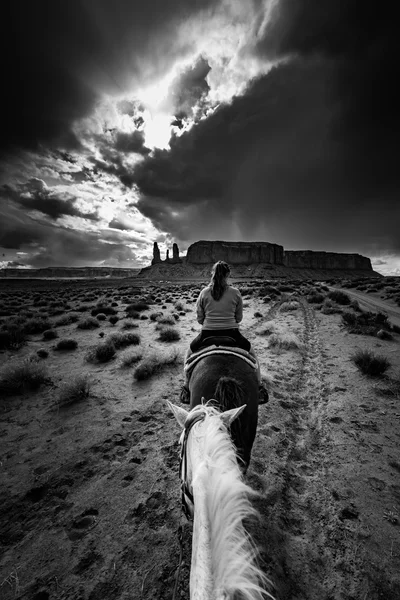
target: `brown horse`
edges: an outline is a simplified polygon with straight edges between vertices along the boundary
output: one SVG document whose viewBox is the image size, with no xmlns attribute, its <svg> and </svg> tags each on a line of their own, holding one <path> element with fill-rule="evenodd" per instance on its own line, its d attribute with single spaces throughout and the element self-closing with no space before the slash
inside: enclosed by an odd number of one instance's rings
<svg viewBox="0 0 400 600">
<path fill-rule="evenodd" d="M 202 399 L 208 400 L 214 399 L 218 408 L 223 411 L 246 405 L 246 407 L 240 415 L 232 424 L 230 429 L 231 437 L 237 449 L 238 455 L 243 461 L 242 467 L 245 473 L 250 462 L 251 452 L 257 429 L 259 396 L 259 387 L 256 370 L 238 356 L 219 354 L 205 357 L 194 366 L 189 382 L 190 398 L 190 409 L 202 403 Z"/>
</svg>

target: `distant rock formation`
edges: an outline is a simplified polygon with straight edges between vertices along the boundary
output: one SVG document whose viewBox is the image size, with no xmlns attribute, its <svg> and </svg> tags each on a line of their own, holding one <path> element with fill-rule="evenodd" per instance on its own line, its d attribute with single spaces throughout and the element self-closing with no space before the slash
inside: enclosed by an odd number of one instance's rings
<svg viewBox="0 0 400 600">
<path fill-rule="evenodd" d="M 264 263 L 278 265 L 283 265 L 284 250 L 282 246 L 265 242 L 234 242 L 212 241 L 199 241 L 189 246 L 186 257 L 186 262 L 190 264 L 203 264 L 214 263 L 219 260 L 223 260 L 232 265 L 248 265 L 258 263 Z"/>
<path fill-rule="evenodd" d="M 356 254 L 337 253 L 318 251 L 284 251 L 284 266 L 295 268 L 318 269 L 342 269 L 372 271 L 372 266 L 369 258 Z"/>
<path fill-rule="evenodd" d="M 17 278 L 60 279 L 91 278 L 96 278 L 113 277 L 117 278 L 136 277 L 140 271 L 140 268 L 97 267 L 48 267 L 46 268 L 33 269 L 9 268 L 0 269 L 0 278 Z"/>
<path fill-rule="evenodd" d="M 177 264 L 182 262 L 182 261 L 179 255 L 179 249 L 176 243 L 173 244 L 173 255 L 171 259 L 169 255 L 169 251 L 167 248 L 166 254 L 166 258 L 163 262 L 160 255 L 160 250 L 159 250 L 157 242 L 154 242 L 153 249 L 153 258 L 151 263 L 152 265 L 164 263 L 173 264 Z"/>
<path fill-rule="evenodd" d="M 160 252 L 157 242 L 154 242 L 153 247 L 153 254 L 152 265 L 157 264 L 162 262 L 161 259 Z"/>
</svg>

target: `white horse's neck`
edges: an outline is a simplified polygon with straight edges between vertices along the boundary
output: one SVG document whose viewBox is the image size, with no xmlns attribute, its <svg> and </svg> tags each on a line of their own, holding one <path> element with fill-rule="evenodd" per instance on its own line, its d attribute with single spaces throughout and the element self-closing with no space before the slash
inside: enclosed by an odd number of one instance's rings
<svg viewBox="0 0 400 600">
<path fill-rule="evenodd" d="M 193 431 L 189 438 L 187 451 L 191 458 L 191 469 L 194 477 L 192 481 L 193 493 L 195 504 L 192 544 L 192 555 L 190 581 L 191 600 L 211 600 L 213 591 L 213 579 L 211 563 L 210 524 L 207 508 L 206 493 L 206 467 L 200 446 L 200 440 Z"/>
</svg>

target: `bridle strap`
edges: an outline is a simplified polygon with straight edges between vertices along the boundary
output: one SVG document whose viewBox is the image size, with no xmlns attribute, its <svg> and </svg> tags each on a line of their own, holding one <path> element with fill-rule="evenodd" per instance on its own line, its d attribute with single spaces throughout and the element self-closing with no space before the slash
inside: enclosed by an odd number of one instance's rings
<svg viewBox="0 0 400 600">
<path fill-rule="evenodd" d="M 179 471 L 181 482 L 181 495 L 182 509 L 187 519 L 189 520 L 193 519 L 194 509 L 194 498 L 191 489 L 187 483 L 186 479 L 187 473 L 187 442 L 189 434 L 193 426 L 205 418 L 205 412 L 199 412 L 197 411 L 189 414 L 185 422 L 183 436 L 180 458 L 180 464 Z"/>
</svg>

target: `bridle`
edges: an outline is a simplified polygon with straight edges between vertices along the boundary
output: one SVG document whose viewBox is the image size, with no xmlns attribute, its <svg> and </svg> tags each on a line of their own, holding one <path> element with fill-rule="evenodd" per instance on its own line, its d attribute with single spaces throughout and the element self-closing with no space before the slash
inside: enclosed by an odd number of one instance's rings
<svg viewBox="0 0 400 600">
<path fill-rule="evenodd" d="M 189 434 L 193 426 L 204 419 L 206 413 L 203 411 L 196 411 L 191 413 L 187 416 L 181 438 L 181 447 L 180 458 L 179 473 L 181 481 L 181 496 L 182 510 L 188 520 L 192 520 L 194 515 L 194 499 L 191 485 L 190 487 L 187 481 L 187 442 Z"/>
</svg>

